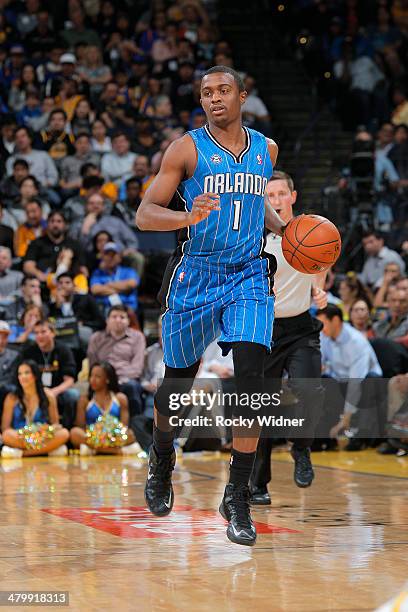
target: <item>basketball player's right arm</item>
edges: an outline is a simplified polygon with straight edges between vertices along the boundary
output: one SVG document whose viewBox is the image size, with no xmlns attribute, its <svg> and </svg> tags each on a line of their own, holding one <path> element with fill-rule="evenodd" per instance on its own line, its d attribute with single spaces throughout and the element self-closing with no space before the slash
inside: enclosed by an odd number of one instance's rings
<svg viewBox="0 0 408 612">
<path fill-rule="evenodd" d="M 195 146 L 190 136 L 186 135 L 170 145 L 163 158 L 160 171 L 147 191 L 136 213 L 136 225 L 141 230 L 167 231 L 176 230 L 195 224 L 208 217 L 212 210 L 219 210 L 219 195 L 212 193 L 201 194 L 194 199 L 191 211 L 175 211 L 167 208 L 179 185 L 187 176 L 191 176 L 194 172 L 196 156 Z"/>
</svg>

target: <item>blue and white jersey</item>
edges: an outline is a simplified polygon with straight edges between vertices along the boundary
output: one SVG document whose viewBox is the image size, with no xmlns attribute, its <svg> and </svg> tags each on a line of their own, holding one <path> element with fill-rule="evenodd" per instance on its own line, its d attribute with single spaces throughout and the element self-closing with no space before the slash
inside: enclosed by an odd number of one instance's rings
<svg viewBox="0 0 408 612">
<path fill-rule="evenodd" d="M 181 183 L 178 193 L 186 210 L 191 211 L 194 198 L 203 193 L 217 193 L 220 197 L 220 210 L 211 212 L 208 218 L 179 232 L 179 244 L 183 254 L 204 259 L 211 264 L 241 264 L 261 255 L 264 243 L 264 195 L 267 182 L 271 178 L 273 171 L 266 138 L 257 131 L 244 127 L 246 135 L 246 145 L 242 152 L 237 156 L 221 145 L 214 137 L 207 126 L 188 132 L 194 142 L 197 152 L 197 165 L 193 176 Z"/>
</svg>

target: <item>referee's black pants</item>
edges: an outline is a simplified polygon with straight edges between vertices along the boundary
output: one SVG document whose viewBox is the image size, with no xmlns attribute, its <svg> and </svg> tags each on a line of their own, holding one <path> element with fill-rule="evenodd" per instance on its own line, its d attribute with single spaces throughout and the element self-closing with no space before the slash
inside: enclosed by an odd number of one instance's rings
<svg viewBox="0 0 408 612">
<path fill-rule="evenodd" d="M 321 378 L 320 331 L 322 327 L 321 322 L 314 318 L 307 311 L 293 317 L 275 319 L 274 323 L 272 352 L 265 359 L 265 379 L 270 378 L 280 380 L 284 372 L 287 372 L 290 379 L 298 379 L 299 389 L 296 380 L 292 380 L 291 389 L 300 401 L 306 406 L 313 406 L 313 412 L 310 416 L 315 427 L 319 420 L 324 398 Z M 251 478 L 251 484 L 256 487 L 264 487 L 271 481 L 271 454 L 273 443 L 273 438 L 266 436 L 259 439 L 256 458 Z M 296 438 L 291 440 L 297 448 L 310 447 L 314 438 Z M 306 384 L 302 385 L 302 379 Z"/>
</svg>

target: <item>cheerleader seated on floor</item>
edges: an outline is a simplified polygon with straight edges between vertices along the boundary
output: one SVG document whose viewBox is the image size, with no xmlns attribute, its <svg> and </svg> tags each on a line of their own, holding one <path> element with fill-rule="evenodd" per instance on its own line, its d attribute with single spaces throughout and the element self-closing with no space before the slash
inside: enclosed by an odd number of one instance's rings
<svg viewBox="0 0 408 612">
<path fill-rule="evenodd" d="M 18 366 L 16 386 L 16 392 L 8 394 L 5 399 L 2 417 L 2 437 L 4 445 L 1 452 L 3 458 L 25 457 L 42 455 L 57 456 L 65 456 L 69 453 L 66 444 L 69 438 L 69 432 L 59 424 L 59 417 L 56 398 L 50 390 L 43 387 L 39 366 L 32 360 L 25 360 Z"/>
<path fill-rule="evenodd" d="M 92 365 L 89 375 L 89 391 L 88 396 L 82 395 L 78 401 L 75 425 L 71 430 L 70 439 L 74 448 L 79 448 L 81 455 L 106 454 L 138 454 L 142 449 L 136 441 L 132 430 L 128 428 L 129 418 L 128 400 L 125 394 L 120 392 L 116 371 L 109 362 L 104 361 Z"/>
</svg>

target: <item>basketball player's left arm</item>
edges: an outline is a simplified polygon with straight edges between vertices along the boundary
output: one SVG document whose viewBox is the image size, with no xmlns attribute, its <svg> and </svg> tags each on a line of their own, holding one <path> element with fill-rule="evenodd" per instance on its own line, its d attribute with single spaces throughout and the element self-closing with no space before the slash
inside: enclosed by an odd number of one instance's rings
<svg viewBox="0 0 408 612">
<path fill-rule="evenodd" d="M 272 207 L 266 194 L 265 195 L 265 224 L 267 229 L 278 235 L 283 236 L 284 231 L 286 224 L 280 217 Z M 267 139 L 268 143 L 268 149 L 272 165 L 275 167 L 276 162 L 278 154 L 278 147 L 276 143 L 271 139 Z"/>
<path fill-rule="evenodd" d="M 324 288 L 327 275 L 328 271 L 327 270 L 315 275 L 312 284 L 312 298 L 319 310 L 326 308 L 328 302 L 327 299 L 327 294 Z"/>
</svg>

